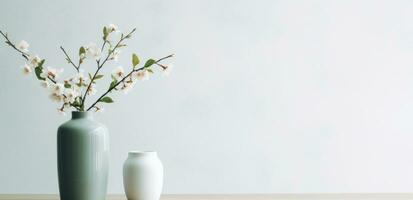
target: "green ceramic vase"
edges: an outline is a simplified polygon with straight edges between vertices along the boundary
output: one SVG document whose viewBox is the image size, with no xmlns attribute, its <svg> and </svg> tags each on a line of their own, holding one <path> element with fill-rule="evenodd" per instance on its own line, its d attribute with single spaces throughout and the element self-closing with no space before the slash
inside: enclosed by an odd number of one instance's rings
<svg viewBox="0 0 413 200">
<path fill-rule="evenodd" d="M 93 119 L 93 113 L 89 112 L 72 112 L 72 118 L 58 128 L 57 138 L 58 172 L 60 196 L 60 200 L 105 200 L 106 196 L 109 158 L 109 140 L 107 128 L 102 124 Z"/>
</svg>

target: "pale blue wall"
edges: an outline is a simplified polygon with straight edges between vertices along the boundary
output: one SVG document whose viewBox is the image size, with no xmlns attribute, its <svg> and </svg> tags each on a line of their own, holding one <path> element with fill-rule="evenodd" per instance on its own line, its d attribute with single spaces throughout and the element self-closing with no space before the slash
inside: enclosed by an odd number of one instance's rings
<svg viewBox="0 0 413 200">
<path fill-rule="evenodd" d="M 209 1 L 125 1 L 87 1 L 3 0 L 0 7 L 0 29 L 9 32 L 13 40 L 29 40 L 31 50 L 48 59 L 48 64 L 56 67 L 64 66 L 68 73 L 71 69 L 65 62 L 57 46 L 64 45 L 73 54 L 80 45 L 99 40 L 102 26 L 109 23 L 117 23 L 121 30 L 128 30 L 136 26 L 138 31 L 120 61 L 125 67 L 131 52 L 137 52 L 144 57 L 159 57 L 172 52 L 176 54 L 174 71 L 168 79 L 156 77 L 139 85 L 129 94 L 115 96 L 116 104 L 106 107 L 106 112 L 97 118 L 109 127 L 111 134 L 111 166 L 109 193 L 122 193 L 121 166 L 129 149 L 157 150 L 165 166 L 165 193 L 263 193 L 286 192 L 411 192 L 413 183 L 413 134 L 413 5 L 411 1 L 332 1 L 316 0 L 274 1 L 270 0 L 246 1 L 215 0 Z M 69 118 L 59 116 L 43 90 L 33 78 L 22 77 L 19 67 L 24 63 L 9 47 L 0 46 L 0 193 L 57 193 L 56 150 L 56 127 Z M 109 71 L 117 65 L 108 65 Z"/>
</svg>

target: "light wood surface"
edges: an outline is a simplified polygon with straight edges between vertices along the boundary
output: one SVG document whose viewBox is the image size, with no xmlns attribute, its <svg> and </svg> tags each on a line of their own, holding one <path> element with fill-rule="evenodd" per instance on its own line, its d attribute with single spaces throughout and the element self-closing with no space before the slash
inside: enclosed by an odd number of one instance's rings
<svg viewBox="0 0 413 200">
<path fill-rule="evenodd" d="M 381 194 L 236 194 L 230 195 L 232 194 L 223 195 L 225 194 L 213 195 L 206 194 L 204 195 L 199 194 L 195 195 L 193 194 L 185 195 L 163 195 L 161 200 L 413 200 L 413 194 L 407 193 L 396 193 L 392 194 L 385 193 Z M 58 195 L 40 195 L 38 194 L 34 195 L 26 194 L 24 195 L 20 194 L 16 195 L 10 194 L 0 194 L 0 200 L 57 200 L 59 199 Z M 108 195 L 107 200 L 126 200 L 125 195 Z"/>
</svg>

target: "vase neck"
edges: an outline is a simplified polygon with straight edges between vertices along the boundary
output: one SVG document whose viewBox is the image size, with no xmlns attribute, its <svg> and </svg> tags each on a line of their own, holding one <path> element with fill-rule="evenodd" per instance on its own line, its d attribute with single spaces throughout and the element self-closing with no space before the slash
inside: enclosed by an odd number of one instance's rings
<svg viewBox="0 0 413 200">
<path fill-rule="evenodd" d="M 72 114 L 72 119 L 82 119 L 86 118 L 91 119 L 93 118 L 93 113 L 91 112 L 87 112 L 73 111 Z"/>
</svg>

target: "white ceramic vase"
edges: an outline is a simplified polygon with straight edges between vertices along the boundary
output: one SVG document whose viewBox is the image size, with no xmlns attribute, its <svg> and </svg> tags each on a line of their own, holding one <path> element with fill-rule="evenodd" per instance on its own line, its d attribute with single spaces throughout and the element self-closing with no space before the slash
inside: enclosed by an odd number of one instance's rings
<svg viewBox="0 0 413 200">
<path fill-rule="evenodd" d="M 128 200 L 159 200 L 160 196 L 162 192 L 163 180 L 163 166 L 161 162 L 158 157 L 156 152 L 148 151 L 142 152 L 136 151 L 132 151 L 128 153 L 128 157 L 124 163 L 123 168 L 123 179 L 126 196 Z"/>
</svg>

